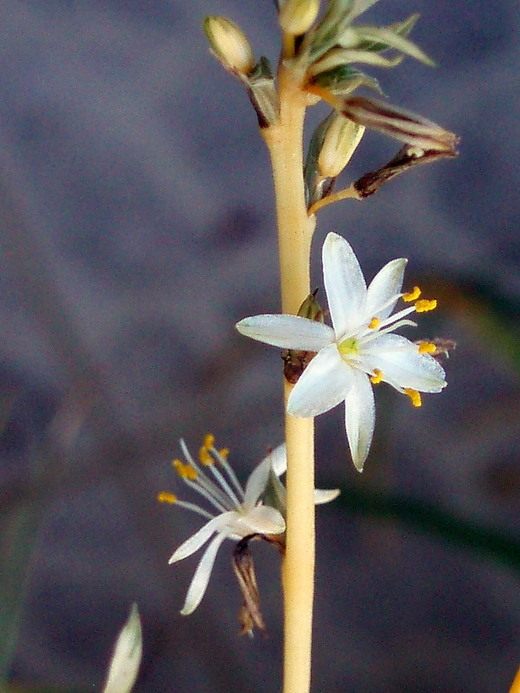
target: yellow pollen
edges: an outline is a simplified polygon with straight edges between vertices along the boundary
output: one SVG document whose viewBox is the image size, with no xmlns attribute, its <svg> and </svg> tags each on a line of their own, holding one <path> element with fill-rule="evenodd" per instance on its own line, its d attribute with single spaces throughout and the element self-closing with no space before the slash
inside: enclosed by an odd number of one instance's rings
<svg viewBox="0 0 520 693">
<path fill-rule="evenodd" d="M 375 317 L 373 317 L 370 321 L 368 325 L 368 328 L 373 330 L 377 329 L 380 325 L 381 324 L 381 320 L 379 318 Z"/>
<path fill-rule="evenodd" d="M 203 446 L 199 449 L 199 459 L 202 464 L 206 466 L 210 466 L 214 464 L 214 460 L 210 454 L 207 447 Z"/>
<path fill-rule="evenodd" d="M 371 382 L 374 384 L 378 384 L 382 381 L 383 377 L 383 373 L 380 369 L 376 368 L 375 368 L 373 372 L 373 374 L 370 378 Z"/>
<path fill-rule="evenodd" d="M 404 392 L 410 399 L 413 407 L 421 407 L 422 403 L 421 398 L 421 396 L 419 392 L 413 389 L 409 388 L 404 388 Z"/>
<path fill-rule="evenodd" d="M 177 472 L 178 476 L 184 479 L 192 480 L 192 481 L 196 479 L 198 475 L 196 470 L 189 464 L 184 464 L 180 459 L 175 459 L 172 461 L 172 465 Z"/>
<path fill-rule="evenodd" d="M 437 350 L 437 346 L 431 342 L 423 341 L 418 344 L 418 347 L 419 353 L 424 354 L 434 354 Z"/>
<path fill-rule="evenodd" d="M 215 441 L 215 437 L 213 434 L 209 433 L 204 436 L 203 443 L 203 447 L 208 448 L 213 448 L 214 446 Z"/>
<path fill-rule="evenodd" d="M 230 450 L 227 448 L 223 448 L 218 451 L 218 452 L 221 457 L 227 460 L 228 456 L 229 456 Z"/>
<path fill-rule="evenodd" d="M 407 302 L 411 302 L 417 300 L 421 294 L 421 290 L 419 286 L 414 286 L 413 290 L 411 292 L 403 294 L 402 297 L 403 301 Z"/>
<path fill-rule="evenodd" d="M 430 300 L 426 299 L 420 299 L 415 304 L 415 308 L 417 313 L 427 312 L 433 310 L 437 307 L 437 300 L 435 299 Z"/>
<path fill-rule="evenodd" d="M 170 492 L 163 491 L 157 494 L 157 501 L 163 503 L 171 504 L 175 504 L 177 501 L 177 496 L 174 494 Z"/>
</svg>

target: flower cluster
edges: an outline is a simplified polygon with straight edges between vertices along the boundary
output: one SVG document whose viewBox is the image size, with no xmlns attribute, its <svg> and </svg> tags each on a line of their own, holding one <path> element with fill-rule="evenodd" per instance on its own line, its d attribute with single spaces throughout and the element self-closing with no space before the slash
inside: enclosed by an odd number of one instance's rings
<svg viewBox="0 0 520 693">
<path fill-rule="evenodd" d="M 250 475 L 244 489 L 227 459 L 229 451 L 225 449 L 216 449 L 213 435 L 207 434 L 199 451 L 199 462 L 195 461 L 182 439 L 180 443 L 185 460 L 175 459 L 172 464 L 178 475 L 190 489 L 203 497 L 211 511 L 200 505 L 179 499 L 175 494 L 163 491 L 157 495 L 160 502 L 178 505 L 203 517 L 208 521 L 199 530 L 176 549 L 168 562 L 172 564 L 189 557 L 209 541 L 193 577 L 181 613 L 186 616 L 195 610 L 204 596 L 219 547 L 226 538 L 237 541 L 252 535 L 269 536 L 282 534 L 285 530 L 285 490 L 278 478 L 285 473 L 287 464 L 285 444 L 278 446 L 259 463 Z M 281 487 L 277 487 L 278 508 L 263 503 L 263 497 L 268 488 L 273 476 Z M 315 490 L 315 504 L 332 501 L 340 493 L 336 490 Z"/>
<path fill-rule="evenodd" d="M 420 392 L 432 393 L 441 391 L 446 385 L 444 370 L 431 355 L 437 347 L 431 342 L 415 343 L 393 332 L 402 326 L 417 326 L 406 317 L 415 312 L 426 312 L 436 307 L 436 300 L 420 299 L 420 290 L 417 286 L 410 293 L 401 293 L 406 259 L 400 258 L 387 263 L 367 286 L 356 256 L 347 241 L 335 233 L 329 233 L 324 243 L 322 255 L 324 279 L 332 326 L 294 315 L 260 315 L 243 319 L 236 326 L 239 332 L 254 339 L 282 348 L 317 352 L 291 392 L 287 406 L 289 414 L 302 417 L 317 416 L 344 401 L 346 406 L 346 431 L 354 465 L 361 472 L 368 454 L 374 430 L 375 410 L 372 386 L 384 381 L 410 398 L 413 406 L 421 406 Z M 399 299 L 412 304 L 392 314 Z"/>
</svg>

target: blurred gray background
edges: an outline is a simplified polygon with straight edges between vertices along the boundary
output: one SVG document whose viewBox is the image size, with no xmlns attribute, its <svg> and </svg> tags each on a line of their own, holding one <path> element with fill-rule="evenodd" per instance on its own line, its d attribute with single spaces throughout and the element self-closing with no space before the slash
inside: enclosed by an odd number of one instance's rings
<svg viewBox="0 0 520 693">
<path fill-rule="evenodd" d="M 209 54 L 200 26 L 205 14 L 224 14 L 241 24 L 257 51 L 277 60 L 278 44 L 274 7 L 268 0 L 105 0 L 8 0 L 0 7 L 0 179 L 1 299 L 0 397 L 2 506 L 2 671 L 18 690 L 99 690 L 114 639 L 133 600 L 138 602 L 144 623 L 144 658 L 136 691 L 275 692 L 280 686 L 281 602 L 276 551 L 267 546 L 254 546 L 268 637 L 238 637 L 239 591 L 230 567 L 231 541 L 222 546 L 205 600 L 191 618 L 178 615 L 198 558 L 167 566 L 172 550 L 201 525 L 196 516 L 155 502 L 157 490 L 179 490 L 169 463 L 182 435 L 194 452 L 208 430 L 231 449 L 231 459 L 242 478 L 282 436 L 280 364 L 276 350 L 242 339 L 232 327 L 241 316 L 279 310 L 275 224 L 267 155 L 245 94 Z M 460 158 L 409 172 L 363 203 L 343 202 L 319 213 L 314 260 L 327 231 L 336 230 L 351 241 L 369 278 L 392 257 L 409 257 L 407 280 L 439 298 L 439 310 L 421 320 L 417 337 L 452 337 L 459 345 L 447 364 L 449 387 L 441 396 L 426 397 L 420 411 L 386 388 L 378 388 L 376 440 L 362 477 L 349 461 L 340 408 L 317 419 L 319 486 L 342 486 L 342 499 L 318 511 L 314 692 L 506 692 L 520 660 L 520 628 L 518 516 L 520 489 L 518 417 L 520 397 L 518 230 L 520 16 L 518 2 L 389 0 L 371 9 L 365 20 L 384 25 L 418 11 L 423 15 L 412 36 L 440 65 L 432 70 L 407 59 L 398 69 L 377 74 L 390 101 L 425 115 L 461 135 Z M 391 158 L 400 145 L 368 132 L 342 182 L 346 183 Z M 311 124 L 326 114 L 319 106 L 310 113 Z M 314 285 L 323 282 L 315 264 Z"/>
</svg>

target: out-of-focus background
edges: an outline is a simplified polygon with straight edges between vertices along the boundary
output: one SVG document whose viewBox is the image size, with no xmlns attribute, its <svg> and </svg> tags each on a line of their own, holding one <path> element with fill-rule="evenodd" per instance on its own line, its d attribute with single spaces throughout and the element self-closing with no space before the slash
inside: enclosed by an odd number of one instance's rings
<svg viewBox="0 0 520 693">
<path fill-rule="evenodd" d="M 198 558 L 167 566 L 172 550 L 200 526 L 198 517 L 155 502 L 157 490 L 180 490 L 169 463 L 178 454 L 181 435 L 195 452 L 207 430 L 231 450 L 231 460 L 242 479 L 282 436 L 280 364 L 276 350 L 242 339 L 232 327 L 242 316 L 279 310 L 272 189 L 266 153 L 244 92 L 209 54 L 200 26 L 205 13 L 229 15 L 247 31 L 256 51 L 277 60 L 278 38 L 273 3 L 266 0 L 104 0 L 7 0 L 0 9 L 0 185 L 1 295 L 0 392 L 2 517 L 1 656 L 2 674 L 19 690 L 99 690 L 113 642 L 133 600 L 139 604 L 144 626 L 144 658 L 136 690 L 146 692 L 277 692 L 280 680 L 281 602 L 276 551 L 260 544 L 254 548 L 268 637 L 239 638 L 237 619 L 240 597 L 231 566 L 231 541 L 222 546 L 205 600 L 191 618 L 178 615 Z M 377 72 L 389 101 L 423 114 L 461 135 L 460 158 L 410 172 L 362 203 L 344 202 L 320 212 L 314 250 L 316 260 L 325 234 L 333 229 L 350 239 L 369 278 L 391 257 L 409 257 L 407 281 L 439 299 L 439 310 L 421 318 L 417 337 L 447 337 L 459 344 L 446 365 L 450 387 L 441 395 L 425 397 L 420 411 L 385 387 L 378 388 L 376 439 L 362 477 L 349 461 L 340 408 L 318 419 L 317 479 L 320 487 L 342 486 L 341 499 L 319 509 L 314 671 L 314 692 L 505 692 L 520 661 L 519 437 L 520 369 L 518 314 L 520 295 L 518 86 L 520 15 L 514 2 L 404 0 L 379 3 L 365 19 L 383 25 L 421 11 L 413 37 L 440 65 L 432 70 L 408 59 L 397 70 Z M 368 132 L 342 182 L 346 183 L 392 158 L 400 144 Z M 316 262 L 314 284 L 323 282 Z M 317 106 L 312 123 L 326 114 Z"/>
</svg>

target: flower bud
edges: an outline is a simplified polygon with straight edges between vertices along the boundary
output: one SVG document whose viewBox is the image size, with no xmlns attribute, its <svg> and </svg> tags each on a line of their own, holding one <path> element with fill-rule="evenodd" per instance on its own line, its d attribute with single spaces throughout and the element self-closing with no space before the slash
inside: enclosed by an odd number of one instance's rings
<svg viewBox="0 0 520 693">
<path fill-rule="evenodd" d="M 137 677 L 142 655 L 142 628 L 137 606 L 134 602 L 131 608 L 129 618 L 120 632 L 115 645 L 103 693 L 130 693 Z"/>
<path fill-rule="evenodd" d="M 294 35 L 301 35 L 308 31 L 314 22 L 318 14 L 320 5 L 319 0 L 286 0 L 279 13 L 279 22 L 283 31 Z"/>
<path fill-rule="evenodd" d="M 449 155 L 455 155 L 458 139 L 456 135 L 433 122 L 407 110 L 393 106 L 378 100 L 361 97 L 348 97 L 343 99 L 339 108 L 344 115 L 357 123 L 382 132 L 411 146 L 423 150 L 430 151 L 445 152 Z"/>
<path fill-rule="evenodd" d="M 339 175 L 349 162 L 362 137 L 365 130 L 364 126 L 358 124 L 338 113 L 331 122 L 325 134 L 322 147 L 318 159 L 318 171 L 321 176 L 329 178 L 333 178 Z"/>
<path fill-rule="evenodd" d="M 249 73 L 254 65 L 254 55 L 250 44 L 247 38 L 240 28 L 233 21 L 221 16 L 210 16 L 205 19 L 203 27 L 213 53 L 227 69 L 233 72 L 245 75 Z"/>
</svg>

